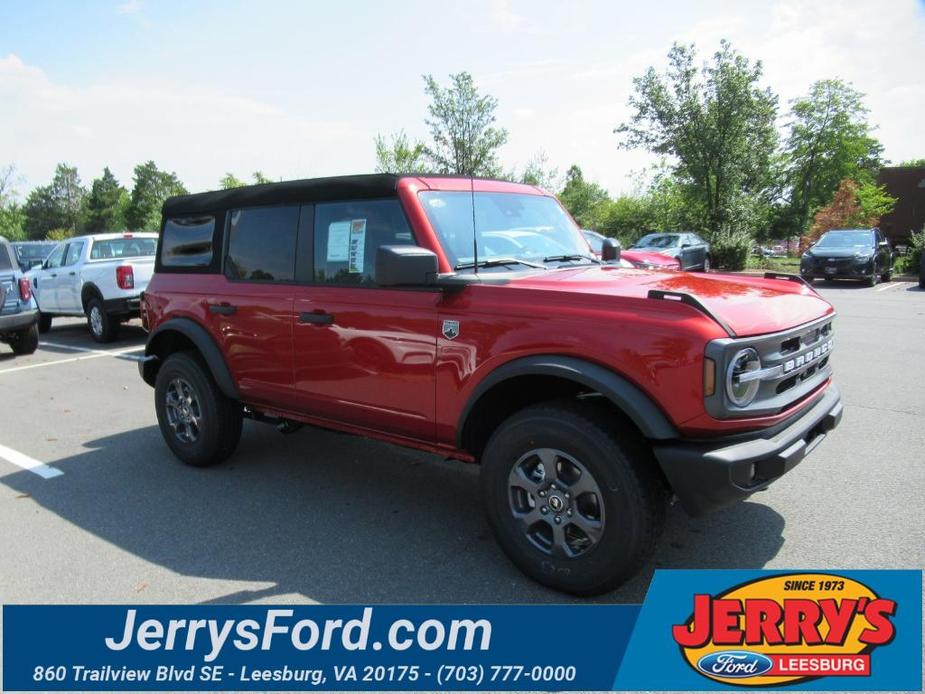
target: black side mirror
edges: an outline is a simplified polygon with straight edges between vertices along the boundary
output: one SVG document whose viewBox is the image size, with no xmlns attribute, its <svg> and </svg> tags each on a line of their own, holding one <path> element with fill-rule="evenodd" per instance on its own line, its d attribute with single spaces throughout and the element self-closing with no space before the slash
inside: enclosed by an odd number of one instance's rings
<svg viewBox="0 0 925 694">
<path fill-rule="evenodd" d="M 377 249 L 376 262 L 376 283 L 380 286 L 422 286 L 434 283 L 438 270 L 438 258 L 432 251 L 416 246 L 404 245 L 382 246 Z"/>
<path fill-rule="evenodd" d="M 605 238 L 602 243 L 602 248 L 601 255 L 604 262 L 616 261 L 620 259 L 621 251 L 621 245 L 618 240 L 611 238 Z"/>
</svg>

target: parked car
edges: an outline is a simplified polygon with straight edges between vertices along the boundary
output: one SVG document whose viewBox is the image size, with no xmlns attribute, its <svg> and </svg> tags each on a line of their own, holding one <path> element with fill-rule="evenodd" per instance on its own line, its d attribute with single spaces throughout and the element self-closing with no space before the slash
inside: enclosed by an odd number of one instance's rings
<svg viewBox="0 0 925 694">
<path fill-rule="evenodd" d="M 157 233 L 108 233 L 76 237 L 60 243 L 51 252 L 42 265 L 30 272 L 35 297 L 40 311 L 39 330 L 45 332 L 49 331 L 54 316 L 86 316 L 91 335 L 97 342 L 108 342 L 116 338 L 121 323 L 139 315 L 139 298 L 153 273 Z"/>
<path fill-rule="evenodd" d="M 622 250 L 620 254 L 621 260 L 627 261 L 631 266 L 644 269 L 675 270 L 680 269 L 680 262 L 676 259 L 657 253 L 649 253 L 641 251 Z M 583 229 L 582 233 L 589 244 L 596 257 L 602 256 L 603 243 L 607 237 L 595 231 Z"/>
<path fill-rule="evenodd" d="M 801 257 L 800 270 L 802 278 L 810 282 L 820 276 L 827 280 L 844 279 L 860 279 L 872 287 L 880 281 L 891 281 L 894 257 L 889 243 L 878 229 L 874 229 L 849 229 L 831 230 L 822 235 Z"/>
<path fill-rule="evenodd" d="M 32 354 L 37 348 L 39 340 L 37 325 L 38 313 L 33 297 L 29 280 L 23 276 L 18 264 L 16 254 L 11 245 L 4 237 L 0 237 L 0 342 L 8 344 L 16 355 Z"/>
<path fill-rule="evenodd" d="M 603 263 L 588 254 L 587 242 L 556 199 L 532 186 L 467 178 L 382 175 L 286 182 L 167 199 L 154 275 L 142 299 L 142 320 L 150 331 L 139 372 L 154 389 L 154 408 L 164 441 L 179 459 L 193 466 L 215 465 L 235 452 L 245 416 L 290 430 L 293 423 L 317 425 L 480 464 L 480 491 L 489 522 L 501 546 L 517 566 L 540 583 L 581 595 L 605 592 L 630 577 L 654 550 L 672 494 L 694 515 L 722 507 L 768 486 L 802 460 L 841 419 L 840 395 L 831 382 L 834 308 L 805 283 L 771 273 L 763 278 L 639 271 Z M 565 251 L 546 256 L 548 245 L 489 250 L 498 233 L 530 229 Z"/>
<path fill-rule="evenodd" d="M 32 269 L 41 265 L 56 245 L 56 242 L 50 241 L 27 241 L 23 242 L 14 242 L 11 244 L 16 255 L 17 262 L 23 273 Z"/>
<path fill-rule="evenodd" d="M 701 271 L 708 272 L 711 266 L 710 245 L 696 234 L 691 232 L 673 232 L 671 233 L 653 233 L 644 236 L 631 247 L 631 251 L 643 251 L 657 253 L 677 259 L 681 269 L 687 271 Z"/>
</svg>

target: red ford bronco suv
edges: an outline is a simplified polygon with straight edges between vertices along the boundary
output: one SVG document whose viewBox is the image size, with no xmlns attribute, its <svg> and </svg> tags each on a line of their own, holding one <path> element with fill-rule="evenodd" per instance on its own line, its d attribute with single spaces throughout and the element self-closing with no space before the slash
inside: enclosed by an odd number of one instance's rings
<svg viewBox="0 0 925 694">
<path fill-rule="evenodd" d="M 707 512 L 761 490 L 799 463 L 839 422 L 842 412 L 838 390 L 831 384 L 834 308 L 798 277 L 772 274 L 751 278 L 626 268 L 596 259 L 574 222 L 553 196 L 533 186 L 460 177 L 371 175 L 276 183 L 172 198 L 165 203 L 154 274 L 142 300 L 142 320 L 150 332 L 140 374 L 155 390 L 156 415 L 166 443 L 182 461 L 198 466 L 217 464 L 235 451 L 245 417 L 278 423 L 285 430 L 303 422 L 481 464 L 480 483 L 488 520 L 503 548 L 517 566 L 539 582 L 575 594 L 602 593 L 630 577 L 654 550 L 672 494 L 692 514 Z M 619 252 L 610 244 L 604 260 Z"/>
</svg>

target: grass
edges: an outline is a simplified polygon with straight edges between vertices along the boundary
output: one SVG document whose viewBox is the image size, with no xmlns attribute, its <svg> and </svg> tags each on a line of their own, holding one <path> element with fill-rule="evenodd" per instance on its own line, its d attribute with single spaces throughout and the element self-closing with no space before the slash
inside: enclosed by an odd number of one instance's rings
<svg viewBox="0 0 925 694">
<path fill-rule="evenodd" d="M 765 270 L 795 272 L 799 271 L 800 257 L 767 258 L 763 258 L 755 256 L 750 256 L 747 260 L 746 269 L 753 270 Z"/>
</svg>

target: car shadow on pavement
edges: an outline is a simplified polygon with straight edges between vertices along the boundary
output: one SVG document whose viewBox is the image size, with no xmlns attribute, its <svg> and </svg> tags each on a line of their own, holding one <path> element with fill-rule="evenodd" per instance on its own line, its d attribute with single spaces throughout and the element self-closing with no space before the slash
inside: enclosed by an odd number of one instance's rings
<svg viewBox="0 0 925 694">
<path fill-rule="evenodd" d="M 561 603 L 576 600 L 529 581 L 508 561 L 494 541 L 480 509 L 476 466 L 444 462 L 433 456 L 309 427 L 285 437 L 266 425 L 247 423 L 238 452 L 225 464 L 204 470 L 181 465 L 167 449 L 155 425 L 87 442 L 79 455 L 47 462 L 65 473 L 47 481 L 27 471 L 5 475 L 0 481 L 58 516 L 124 551 L 183 575 L 212 579 L 269 583 L 271 588 L 220 595 L 206 602 L 237 603 L 296 594 L 321 603 L 380 602 L 413 603 Z M 758 501 L 737 504 L 710 516 L 691 519 L 675 506 L 669 510 L 666 532 L 653 560 L 627 584 L 596 601 L 641 603 L 656 568 L 762 568 L 781 549 L 784 518 Z"/>
<path fill-rule="evenodd" d="M 148 335 L 141 326 L 140 322 L 136 321 L 121 325 L 116 339 L 111 342 L 103 344 L 96 342 L 90 334 L 85 321 L 74 319 L 76 320 L 61 323 L 55 322 L 49 331 L 40 335 L 40 343 L 53 343 L 79 348 L 104 350 L 122 348 L 136 344 L 143 346 Z M 42 344 L 40 348 L 51 351 L 64 351 L 46 344 Z"/>
</svg>

